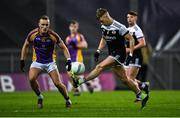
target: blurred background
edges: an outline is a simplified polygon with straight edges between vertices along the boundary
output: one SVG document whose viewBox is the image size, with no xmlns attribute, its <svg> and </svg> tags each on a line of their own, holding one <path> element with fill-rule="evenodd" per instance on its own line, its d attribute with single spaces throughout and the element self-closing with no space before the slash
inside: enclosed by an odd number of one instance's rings
<svg viewBox="0 0 180 118">
<path fill-rule="evenodd" d="M 100 26 L 96 19 L 95 14 L 97 8 L 102 7 L 108 9 L 108 10 L 113 18 L 127 26 L 126 15 L 129 10 L 137 11 L 139 15 L 138 24 L 144 32 L 147 44 L 148 44 L 142 51 L 144 58 L 143 67 L 141 72 L 138 77 L 141 81 L 151 81 L 151 89 L 180 89 L 180 19 L 180 0 L 93 0 L 44 0 L 1 0 L 0 3 L 0 76 L 1 81 L 0 88 L 4 88 L 2 76 L 7 75 L 11 76 L 14 82 L 17 78 L 12 77 L 13 74 L 22 74 L 19 69 L 20 51 L 26 37 L 31 30 L 37 27 L 37 22 L 39 17 L 45 14 L 49 16 L 51 21 L 51 28 L 57 32 L 61 37 L 64 40 L 69 33 L 68 27 L 71 20 L 73 19 L 77 20 L 80 24 L 79 32 L 83 34 L 88 42 L 89 48 L 84 51 L 84 62 L 86 66 L 86 72 L 88 73 L 95 65 L 93 58 L 94 51 L 97 49 L 101 35 Z M 65 60 L 60 49 L 58 52 L 58 58 L 57 62 L 60 72 L 65 73 L 65 68 L 64 66 Z M 113 74 L 113 79 L 116 83 L 113 89 L 126 89 L 120 81 Z M 26 69 L 28 72 L 28 68 L 31 62 L 31 51 L 29 57 L 26 61 L 27 64 Z M 106 49 L 101 56 L 102 59 L 108 55 Z M 110 71 L 105 72 L 109 73 Z"/>
</svg>

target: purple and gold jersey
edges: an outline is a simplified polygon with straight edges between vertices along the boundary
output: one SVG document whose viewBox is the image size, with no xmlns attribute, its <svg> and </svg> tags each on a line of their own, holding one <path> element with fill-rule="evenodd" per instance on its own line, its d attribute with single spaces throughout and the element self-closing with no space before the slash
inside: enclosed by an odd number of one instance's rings
<svg viewBox="0 0 180 118">
<path fill-rule="evenodd" d="M 58 35 L 58 34 L 51 30 L 49 30 L 47 34 L 43 35 L 40 35 L 39 30 L 37 27 L 36 29 L 32 30 L 28 35 L 26 40 L 28 40 L 28 42 L 32 44 L 33 52 L 32 61 L 34 61 L 45 64 L 48 63 L 57 61 L 56 60 L 56 44 L 58 44 L 62 42 L 61 38 Z"/>
<path fill-rule="evenodd" d="M 76 45 L 77 43 L 82 41 L 85 40 L 83 36 L 84 35 L 77 33 L 79 34 L 77 34 L 73 37 L 69 36 L 66 38 L 66 42 L 68 49 L 69 50 L 72 62 L 83 62 L 83 60 L 82 49 L 77 48 Z M 73 48 L 69 48 L 72 47 L 73 44 L 74 46 Z"/>
</svg>

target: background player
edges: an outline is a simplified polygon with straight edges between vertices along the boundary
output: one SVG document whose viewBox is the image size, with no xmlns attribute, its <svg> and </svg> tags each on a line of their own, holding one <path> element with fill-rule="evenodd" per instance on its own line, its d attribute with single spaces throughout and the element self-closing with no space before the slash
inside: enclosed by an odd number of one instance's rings
<svg viewBox="0 0 180 118">
<path fill-rule="evenodd" d="M 71 69 L 71 60 L 69 52 L 67 48 L 57 33 L 56 33 L 50 29 L 49 30 L 50 25 L 50 21 L 48 17 L 49 16 L 42 16 L 39 20 L 39 27 L 35 29 L 30 32 L 25 40 L 24 44 L 21 51 L 21 56 L 20 67 L 22 71 L 24 71 L 25 63 L 24 59 L 25 60 L 27 56 L 28 50 L 30 45 L 32 45 L 33 51 L 32 63 L 30 67 L 29 73 L 29 77 L 28 78 L 30 82 L 31 87 L 34 91 L 38 98 L 38 107 L 41 108 L 43 107 L 43 96 L 41 93 L 37 80 L 38 75 L 43 71 L 43 70 L 47 72 L 51 78 L 54 84 L 58 89 L 59 91 L 63 96 L 66 102 L 66 107 L 70 107 L 71 106 L 71 102 L 67 92 L 66 88 L 62 82 L 61 79 L 56 63 L 55 64 L 56 58 L 56 53 L 55 48 L 56 44 L 63 50 L 64 54 L 67 59 L 66 65 L 67 71 L 70 71 Z"/>
<path fill-rule="evenodd" d="M 138 14 L 136 12 L 132 11 L 130 11 L 127 15 L 127 21 L 129 26 L 128 29 L 130 34 L 134 37 L 135 41 L 135 43 L 133 55 L 132 57 L 128 55 L 125 63 L 126 69 L 126 73 L 128 77 L 133 79 L 138 82 L 139 85 L 141 89 L 145 90 L 146 93 L 149 93 L 149 83 L 147 82 L 141 82 L 138 80 L 136 78 L 138 74 L 140 67 L 141 69 L 143 59 L 141 51 L 141 47 L 142 49 L 146 44 L 146 43 L 143 32 L 142 31 L 138 25 L 136 24 L 137 20 L 137 18 Z M 126 51 L 128 54 L 129 55 L 130 52 L 129 43 L 127 40 L 127 46 Z"/>
<path fill-rule="evenodd" d="M 135 92 L 137 101 L 142 100 L 142 108 L 145 106 L 148 99 L 148 97 L 147 95 L 142 93 L 138 86 L 137 82 L 127 77 L 123 65 L 124 62 L 126 57 L 126 53 L 125 42 L 124 44 L 125 39 L 129 40 L 130 50 L 130 51 L 129 55 L 132 56 L 133 54 L 134 42 L 134 38 L 127 32 L 129 32 L 125 26 L 120 23 L 116 21 L 111 17 L 106 9 L 100 8 L 96 10 L 96 16 L 102 26 L 101 25 L 102 31 L 102 36 L 98 49 L 95 54 L 95 60 L 97 61 L 99 57 L 101 51 L 106 45 L 107 43 L 109 54 L 109 56 L 97 65 L 94 70 L 93 70 L 84 78 L 80 78 L 80 79 L 74 75 L 72 75 L 73 83 L 74 81 L 74 86 L 76 87 L 79 85 L 95 78 L 104 70 L 108 68 L 112 68 L 113 70 L 118 76 L 129 88 Z"/>
<path fill-rule="evenodd" d="M 79 27 L 79 23 L 77 21 L 73 20 L 70 23 L 69 27 L 70 33 L 69 37 L 68 35 L 66 39 L 66 44 L 69 50 L 72 62 L 72 63 L 75 62 L 79 62 L 83 63 L 83 58 L 82 49 L 87 48 L 88 46 L 88 45 L 83 35 L 78 32 Z M 80 91 L 79 88 L 73 88 L 74 94 L 76 96 L 80 95 Z M 91 93 L 92 91 L 93 93 L 93 89 L 90 85 L 90 83 L 86 83 L 87 86 Z M 85 76 L 81 75 L 79 77 L 83 78 Z M 70 77 L 70 72 L 69 75 Z"/>
</svg>

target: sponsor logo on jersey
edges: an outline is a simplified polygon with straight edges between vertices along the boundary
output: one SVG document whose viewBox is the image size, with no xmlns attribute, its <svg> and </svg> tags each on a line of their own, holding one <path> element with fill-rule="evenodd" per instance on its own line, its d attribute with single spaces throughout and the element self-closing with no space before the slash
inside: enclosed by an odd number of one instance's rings
<svg viewBox="0 0 180 118">
<path fill-rule="evenodd" d="M 107 41 L 110 40 L 116 40 L 116 36 L 105 36 L 105 38 Z"/>
</svg>

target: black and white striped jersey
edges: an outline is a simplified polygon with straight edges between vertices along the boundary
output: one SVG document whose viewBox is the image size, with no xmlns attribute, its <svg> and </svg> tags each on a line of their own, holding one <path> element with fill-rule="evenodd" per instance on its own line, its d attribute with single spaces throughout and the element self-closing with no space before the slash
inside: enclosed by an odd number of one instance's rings
<svg viewBox="0 0 180 118">
<path fill-rule="evenodd" d="M 102 37 L 106 40 L 109 52 L 110 55 L 113 51 L 117 51 L 121 53 L 126 53 L 125 50 L 125 40 L 124 36 L 129 32 L 127 28 L 122 24 L 114 20 L 113 19 L 113 23 L 111 25 L 107 26 L 103 25 L 101 26 L 102 32 Z"/>
<path fill-rule="evenodd" d="M 140 27 L 136 24 L 134 26 L 130 27 L 128 27 L 128 30 L 131 35 L 132 35 L 135 40 L 135 45 L 139 44 L 138 43 L 138 39 L 139 40 L 143 37 L 144 37 L 143 33 Z M 133 55 L 136 56 L 142 56 L 141 53 L 141 49 L 136 49 L 135 51 L 134 49 Z M 126 44 L 129 49 L 129 43 L 127 40 Z"/>
</svg>

